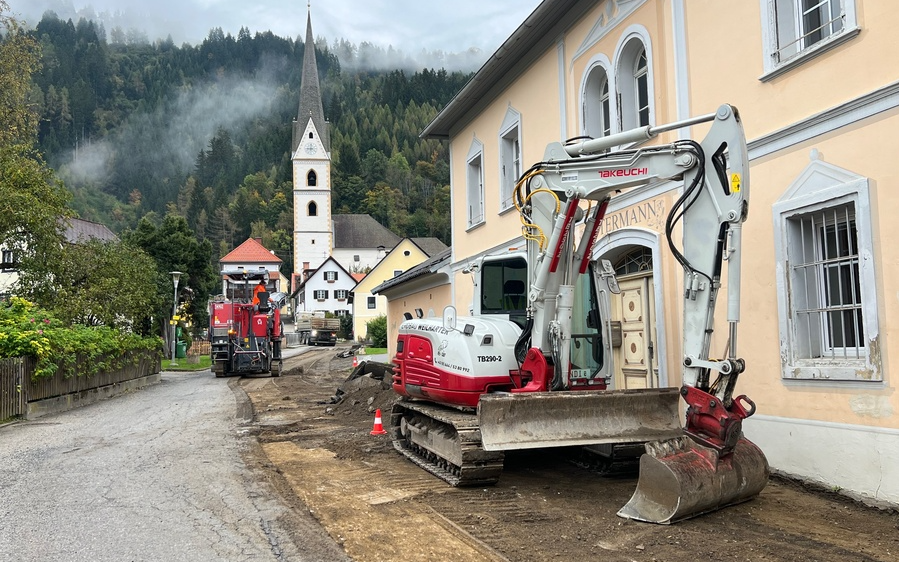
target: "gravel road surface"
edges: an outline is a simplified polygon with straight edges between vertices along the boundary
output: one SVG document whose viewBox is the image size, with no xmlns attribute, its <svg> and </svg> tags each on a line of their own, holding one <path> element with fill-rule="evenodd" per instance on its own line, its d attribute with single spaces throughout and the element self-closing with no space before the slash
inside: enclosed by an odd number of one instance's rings
<svg viewBox="0 0 899 562">
<path fill-rule="evenodd" d="M 248 408 L 242 393 L 233 393 L 228 380 L 216 379 L 208 371 L 196 374 L 164 373 L 160 384 L 69 412 L 0 427 L 0 561 L 138 561 L 349 560 L 306 511 L 288 508 L 270 488 L 267 480 L 245 466 L 244 455 L 257 443 L 246 435 Z"/>
</svg>

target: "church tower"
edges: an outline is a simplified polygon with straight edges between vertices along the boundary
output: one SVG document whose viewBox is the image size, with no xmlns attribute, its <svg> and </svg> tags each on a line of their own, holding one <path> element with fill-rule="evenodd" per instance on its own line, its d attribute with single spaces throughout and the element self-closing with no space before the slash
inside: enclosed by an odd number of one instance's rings
<svg viewBox="0 0 899 562">
<path fill-rule="evenodd" d="M 307 8 L 307 23 L 298 115 L 293 124 L 292 150 L 294 209 L 294 272 L 298 273 L 307 268 L 316 269 L 331 255 L 333 243 L 331 223 L 331 166 L 328 124 L 324 118 L 311 22 L 311 9 Z"/>
</svg>

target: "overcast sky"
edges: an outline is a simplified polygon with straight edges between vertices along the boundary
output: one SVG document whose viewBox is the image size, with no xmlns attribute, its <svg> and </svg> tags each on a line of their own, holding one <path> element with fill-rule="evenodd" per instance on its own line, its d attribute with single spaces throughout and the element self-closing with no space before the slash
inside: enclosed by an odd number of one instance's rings
<svg viewBox="0 0 899 562">
<path fill-rule="evenodd" d="M 484 59 L 495 51 L 541 1 L 532 0 L 311 0 L 313 31 L 316 37 L 324 36 L 330 44 L 342 37 L 357 45 L 364 41 L 384 47 L 392 46 L 410 56 L 423 50 L 456 53 L 473 47 L 484 51 Z M 124 29 L 135 27 L 143 30 L 151 41 L 171 35 L 177 45 L 186 42 L 196 45 L 202 41 L 215 26 L 235 36 L 242 25 L 252 32 L 269 30 L 282 37 L 304 37 L 307 6 L 307 0 L 9 0 L 12 11 L 32 27 L 39 21 L 44 11 L 52 8 L 63 19 L 91 13 L 102 14 L 105 22 L 114 21 Z M 106 22 L 107 37 L 112 27 Z"/>
</svg>

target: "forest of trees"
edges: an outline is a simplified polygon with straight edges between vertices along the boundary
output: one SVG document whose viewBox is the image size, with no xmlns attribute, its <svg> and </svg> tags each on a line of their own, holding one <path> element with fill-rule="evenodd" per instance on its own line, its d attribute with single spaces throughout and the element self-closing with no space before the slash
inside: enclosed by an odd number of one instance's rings
<svg viewBox="0 0 899 562">
<path fill-rule="evenodd" d="M 40 116 L 38 145 L 73 195 L 72 205 L 82 218 L 104 223 L 118 233 L 136 229 L 142 218 L 159 225 L 167 214 L 181 216 L 201 240 L 210 242 L 215 260 L 250 236 L 259 236 L 291 268 L 292 198 L 290 150 L 292 122 L 297 116 L 304 44 L 268 33 L 251 34 L 243 28 L 236 38 L 215 28 L 201 44 L 176 46 L 170 39 L 152 42 L 134 40 L 116 28 L 109 33 L 89 20 L 63 21 L 49 11 L 30 33 L 41 46 L 41 69 L 35 73 L 29 99 Z M 351 56 L 354 46 L 338 40 L 331 49 L 321 38 L 315 46 L 325 113 L 331 128 L 333 213 L 368 213 L 400 236 L 436 236 L 449 245 L 449 166 L 444 142 L 418 139 L 418 134 L 470 77 L 465 73 L 423 69 L 417 72 L 365 70 L 356 58 L 345 72 L 335 51 Z"/>
</svg>

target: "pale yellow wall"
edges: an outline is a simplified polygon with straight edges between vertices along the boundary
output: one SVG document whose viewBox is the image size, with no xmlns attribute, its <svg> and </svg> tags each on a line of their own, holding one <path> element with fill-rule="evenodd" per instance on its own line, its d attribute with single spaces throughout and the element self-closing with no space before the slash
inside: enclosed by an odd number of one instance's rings
<svg viewBox="0 0 899 562">
<path fill-rule="evenodd" d="M 452 170 L 453 174 L 452 211 L 454 234 L 454 258 L 466 257 L 511 240 L 520 235 L 520 219 L 514 209 L 499 216 L 499 132 L 509 106 L 522 114 L 521 127 L 522 170 L 526 170 L 533 163 L 541 160 L 546 144 L 551 140 L 558 140 L 560 130 L 557 59 L 554 48 L 537 61 L 526 75 L 516 81 L 481 114 L 454 135 L 452 141 Z M 467 231 L 466 192 L 467 156 L 475 137 L 484 145 L 482 165 L 485 185 L 485 223 Z M 545 76 L 552 76 L 553 80 L 547 81 Z"/>
<path fill-rule="evenodd" d="M 404 313 L 408 312 L 414 315 L 415 308 L 420 308 L 426 318 L 432 315 L 438 318 L 442 317 L 444 307 L 451 303 L 452 295 L 452 289 L 450 284 L 445 284 L 389 301 L 387 308 L 388 328 L 388 351 L 390 360 L 396 355 L 396 345 L 399 325 L 404 321 Z"/>
<path fill-rule="evenodd" d="M 896 195 L 899 191 L 899 178 L 895 166 L 895 149 L 871 140 L 893 138 L 899 124 L 899 111 L 895 110 L 866 126 L 855 127 L 840 134 L 806 143 L 759 162 L 752 167 L 753 197 L 749 220 L 743 229 L 747 249 L 744 259 L 743 302 L 744 306 L 742 347 L 750 367 L 741 380 L 741 390 L 763 405 L 765 414 L 788 417 L 895 428 L 899 427 L 899 397 L 896 392 L 896 377 L 890 377 L 890 358 L 897 350 L 897 342 L 891 338 L 899 317 L 899 263 L 891 241 L 899 240 L 899 223 L 896 219 Z M 882 350 L 884 383 L 863 383 L 841 384 L 814 382 L 785 384 L 781 379 L 776 291 L 774 272 L 774 240 L 771 207 L 810 162 L 809 155 L 812 148 L 819 149 L 823 161 L 869 178 L 872 182 L 872 222 L 880 329 L 879 336 Z"/>
<path fill-rule="evenodd" d="M 814 59 L 768 82 L 758 80 L 764 74 L 760 6 L 758 1 L 738 2 L 721 2 L 717 0 L 692 0 L 686 2 L 691 104 L 694 113 L 705 113 L 725 102 L 738 106 L 743 118 L 747 136 L 750 140 L 763 134 L 773 131 L 899 80 L 899 64 L 895 61 L 899 50 L 899 12 L 895 3 L 882 0 L 857 0 L 857 21 L 862 30 L 858 36 Z"/>
<path fill-rule="evenodd" d="M 403 239 L 357 286 L 354 292 L 354 316 L 353 321 L 355 339 L 367 337 L 367 323 L 381 315 L 388 314 L 387 298 L 380 295 L 375 295 L 376 309 L 367 309 L 367 298 L 372 296 L 371 290 L 386 281 L 394 277 L 394 270 L 405 271 L 429 258 L 422 250 L 409 239 Z M 408 256 L 403 255 L 408 251 Z"/>
</svg>

